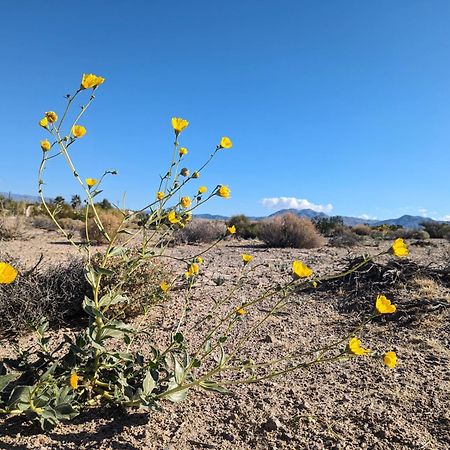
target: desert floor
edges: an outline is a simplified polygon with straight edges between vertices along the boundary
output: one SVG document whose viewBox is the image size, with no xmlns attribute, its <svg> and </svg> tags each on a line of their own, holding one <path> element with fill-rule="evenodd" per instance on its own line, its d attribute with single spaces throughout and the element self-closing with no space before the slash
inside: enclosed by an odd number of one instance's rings
<svg viewBox="0 0 450 450">
<path fill-rule="evenodd" d="M 419 271 L 409 283 L 401 282 L 383 292 L 398 306 L 397 314 L 370 322 L 359 335 L 365 345 L 373 350 L 371 356 L 318 365 L 261 383 L 234 387 L 232 396 L 197 390 L 191 391 L 183 403 L 160 402 L 160 410 L 148 413 L 136 412 L 126 413 L 108 406 L 91 410 L 47 433 L 28 425 L 19 416 L 0 420 L 0 448 L 11 449 L 252 449 L 450 449 L 450 285 L 430 279 Z M 188 316 L 189 323 L 194 323 L 229 289 L 242 267 L 241 253 L 254 255 L 252 264 L 267 263 L 257 268 L 226 308 L 249 299 L 284 277 L 294 259 L 301 259 L 319 274 L 330 274 L 346 267 L 345 258 L 368 253 L 373 254 L 389 248 L 391 241 L 371 242 L 349 249 L 326 247 L 309 250 L 285 249 L 266 249 L 255 241 L 228 240 L 206 254 L 197 286 L 193 291 L 192 308 Z M 362 283 L 359 296 L 354 296 L 342 285 L 330 290 L 320 287 L 295 294 L 295 303 L 269 319 L 265 326 L 246 345 L 243 355 L 258 361 L 283 355 L 294 348 L 312 349 L 315 345 L 334 341 L 345 335 L 372 310 L 375 298 L 365 295 Z M 42 230 L 29 230 L 22 239 L 0 243 L 0 251 L 19 256 L 26 265 L 32 266 L 43 252 L 46 262 L 58 261 L 75 252 L 56 233 Z M 411 254 L 407 262 L 416 262 L 421 267 L 442 268 L 450 266 L 450 242 L 433 239 L 429 245 L 410 245 Z M 163 342 L 176 322 L 182 295 L 175 290 L 166 304 L 157 307 L 148 319 L 155 325 L 155 342 Z M 249 311 L 242 321 L 242 331 L 271 306 L 269 300 Z M 382 363 L 382 354 L 388 350 L 396 350 L 399 360 L 396 369 L 389 369 Z M 208 246 L 183 246 L 171 249 L 171 253 L 185 256 L 198 253 Z M 9 354 L 11 341 L 3 340 L 0 346 L 0 357 Z M 195 343 L 200 338 L 197 332 L 186 332 L 187 339 Z M 379 262 L 386 264 L 393 256 L 382 256 Z M 32 336 L 24 336 L 19 342 L 26 344 Z"/>
</svg>

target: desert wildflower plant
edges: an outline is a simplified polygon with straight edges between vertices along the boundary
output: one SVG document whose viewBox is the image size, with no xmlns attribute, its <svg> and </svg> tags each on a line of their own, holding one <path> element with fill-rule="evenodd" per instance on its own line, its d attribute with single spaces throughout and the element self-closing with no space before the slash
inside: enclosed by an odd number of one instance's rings
<svg viewBox="0 0 450 450">
<path fill-rule="evenodd" d="M 191 172 L 184 162 L 190 152 L 179 141 L 190 125 L 188 120 L 178 117 L 171 118 L 174 141 L 170 164 L 148 196 L 149 202 L 136 212 L 116 207 L 121 219 L 119 227 L 112 233 L 106 229 L 95 201 L 101 192 L 104 178 L 118 174 L 115 170 L 107 170 L 102 174 L 79 174 L 70 153 L 80 138 L 88 139 L 88 130 L 80 123 L 106 78 L 92 74 L 83 74 L 78 90 L 67 96 L 67 104 L 61 113 L 48 110 L 38 122 L 46 134 L 40 142 L 42 158 L 38 173 L 38 184 L 42 205 L 60 232 L 83 258 L 85 277 L 92 290 L 83 302 L 83 310 L 89 318 L 89 325 L 72 335 L 65 334 L 61 341 L 53 343 L 47 335 L 48 323 L 42 322 L 35 329 L 37 340 L 35 345 L 25 350 L 19 350 L 17 357 L 0 361 L 0 414 L 24 415 L 47 430 L 63 420 L 70 420 L 88 408 L 105 402 L 123 407 L 152 409 L 163 400 L 182 401 L 189 392 L 204 389 L 226 394 L 236 385 L 256 383 L 315 365 L 362 356 L 377 355 L 364 345 L 358 335 L 366 324 L 376 316 L 395 313 L 397 307 L 381 293 L 374 301 L 373 313 L 340 339 L 307 351 L 294 347 L 287 353 L 273 360 L 257 361 L 249 360 L 243 351 L 250 338 L 276 314 L 288 306 L 301 301 L 301 291 L 317 287 L 322 281 L 345 276 L 360 268 L 379 255 L 364 257 L 360 263 L 346 272 L 327 276 L 319 276 L 302 261 L 289 262 L 283 282 L 274 284 L 252 298 L 238 302 L 236 293 L 245 288 L 245 282 L 262 264 L 255 255 L 242 254 L 240 272 L 225 295 L 194 324 L 188 320 L 193 286 L 200 282 L 207 252 L 220 242 L 237 234 L 235 225 L 228 227 L 220 238 L 205 250 L 186 258 L 167 255 L 166 251 L 170 236 L 190 222 L 194 210 L 214 197 L 230 199 L 231 189 L 226 184 L 218 184 L 214 187 L 200 186 L 185 194 L 193 179 L 198 179 L 220 150 L 233 148 L 232 140 L 227 136 L 221 137 L 210 155 L 202 165 Z M 167 335 L 165 343 L 155 342 L 147 327 L 126 322 L 121 313 L 129 307 L 130 301 L 122 289 L 128 278 L 143 265 L 151 265 L 170 258 L 185 267 L 172 277 L 163 280 L 157 287 L 162 300 L 176 290 L 183 293 L 177 321 Z M 86 241 L 80 244 L 61 226 L 58 207 L 48 203 L 44 194 L 46 168 L 56 157 L 65 160 L 69 176 L 75 180 L 84 196 L 85 208 Z M 99 258 L 94 256 L 88 225 L 92 220 L 107 242 Z M 0 262 L 0 284 L 13 284 L 20 275 L 15 268 L 5 262 Z M 408 249 L 403 240 L 397 239 L 389 251 L 399 259 L 408 255 Z M 380 359 L 391 369 L 398 363 L 395 352 L 388 351 Z M 120 259 L 128 268 L 118 277 L 109 262 Z M 144 354 L 136 343 L 138 337 L 148 341 L 149 351 Z M 187 331 L 194 331 L 201 338 L 197 344 L 189 343 Z M 253 314 L 262 302 L 270 302 L 270 307 L 261 315 Z M 151 304 L 145 310 L 140 321 L 144 325 L 151 309 Z M 83 104 L 78 113 L 73 113 L 74 102 L 81 100 Z"/>
</svg>

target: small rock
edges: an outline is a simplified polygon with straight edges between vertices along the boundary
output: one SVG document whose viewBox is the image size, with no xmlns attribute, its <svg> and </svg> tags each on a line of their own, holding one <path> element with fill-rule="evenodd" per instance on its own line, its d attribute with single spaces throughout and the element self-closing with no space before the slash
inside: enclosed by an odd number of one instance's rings
<svg viewBox="0 0 450 450">
<path fill-rule="evenodd" d="M 236 439 L 235 438 L 232 434 L 224 432 L 223 434 L 222 432 L 222 437 L 226 440 L 232 442 Z"/>
<path fill-rule="evenodd" d="M 270 431 L 275 431 L 281 427 L 282 425 L 280 421 L 277 418 L 269 417 L 266 422 L 262 424 L 262 428 L 267 431 L 272 432 Z"/>
</svg>

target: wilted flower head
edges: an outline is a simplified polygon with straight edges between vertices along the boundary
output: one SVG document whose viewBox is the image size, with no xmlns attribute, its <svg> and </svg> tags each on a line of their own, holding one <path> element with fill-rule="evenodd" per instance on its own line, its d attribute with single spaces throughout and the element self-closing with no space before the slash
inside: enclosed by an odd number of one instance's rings
<svg viewBox="0 0 450 450">
<path fill-rule="evenodd" d="M 85 89 L 94 88 L 94 89 L 104 82 L 105 80 L 103 77 L 97 76 L 93 74 L 83 74 L 83 75 L 80 88 Z"/>
<path fill-rule="evenodd" d="M 406 257 L 409 253 L 409 251 L 405 243 L 402 238 L 397 238 L 394 242 L 391 248 L 392 253 L 396 256 L 399 257 Z"/>
<path fill-rule="evenodd" d="M 200 173 L 198 171 L 194 171 L 196 172 L 193 172 L 192 177 L 193 178 L 197 179 L 198 178 L 200 177 Z"/>
<path fill-rule="evenodd" d="M 388 299 L 383 295 L 378 295 L 376 301 L 376 306 L 375 304 L 376 311 L 380 314 L 387 314 L 394 313 L 396 310 L 396 306 Z"/>
<path fill-rule="evenodd" d="M 58 118 L 57 114 L 53 111 L 49 111 L 45 113 L 46 119 L 47 117 L 48 122 L 53 123 L 57 121 L 58 119 Z"/>
<path fill-rule="evenodd" d="M 302 262 L 297 260 L 293 262 L 292 266 L 293 274 L 299 278 L 305 278 L 310 276 L 314 272 L 309 267 Z"/>
<path fill-rule="evenodd" d="M 397 356 L 395 352 L 394 351 L 390 351 L 385 354 L 383 359 L 386 366 L 390 368 L 395 368 L 397 364 Z"/>
<path fill-rule="evenodd" d="M 79 138 L 83 137 L 86 133 L 87 131 L 85 127 L 81 125 L 74 125 L 71 131 L 73 135 L 75 138 Z"/>
<path fill-rule="evenodd" d="M 229 137 L 222 137 L 219 147 L 222 148 L 228 148 L 226 149 L 232 148 L 232 142 Z"/>
<path fill-rule="evenodd" d="M 98 182 L 98 180 L 93 178 L 86 178 L 85 181 L 87 185 L 88 185 L 90 189 L 91 188 L 97 184 Z"/>
<path fill-rule="evenodd" d="M 47 139 L 40 142 L 41 149 L 45 152 L 50 150 L 51 148 L 51 144 Z"/>
<path fill-rule="evenodd" d="M 190 173 L 188 168 L 182 168 L 180 172 L 181 175 L 185 177 L 188 177 Z"/>
<path fill-rule="evenodd" d="M 9 264 L 5 262 L 0 262 L 0 284 L 10 284 L 14 282 L 18 274 L 17 270 Z"/>
<path fill-rule="evenodd" d="M 221 185 L 218 190 L 217 193 L 220 197 L 227 198 L 229 198 L 231 193 L 231 191 L 228 186 L 224 185 Z"/>
<path fill-rule="evenodd" d="M 176 135 L 178 136 L 181 131 L 186 128 L 189 124 L 189 123 L 187 120 L 180 118 L 173 117 L 171 121 L 172 122 L 172 126 L 174 130 Z"/>
<path fill-rule="evenodd" d="M 186 196 L 181 198 L 180 203 L 183 208 L 187 208 L 191 205 L 192 201 L 191 201 L 190 197 Z"/>
<path fill-rule="evenodd" d="M 361 341 L 356 337 L 352 337 L 354 338 L 351 338 L 347 346 L 347 350 L 351 353 L 359 356 L 366 355 L 371 351 L 368 349 L 364 349 L 361 345 Z"/>
</svg>

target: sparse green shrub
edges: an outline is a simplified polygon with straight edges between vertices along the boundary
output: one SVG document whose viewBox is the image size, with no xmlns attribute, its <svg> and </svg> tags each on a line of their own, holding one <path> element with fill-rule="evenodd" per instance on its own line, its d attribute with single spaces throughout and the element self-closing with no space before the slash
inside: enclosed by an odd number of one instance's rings
<svg viewBox="0 0 450 450">
<path fill-rule="evenodd" d="M 32 221 L 32 225 L 36 228 L 47 230 L 49 231 L 53 231 L 57 229 L 57 226 L 53 220 L 47 216 L 41 215 L 39 215 L 34 217 Z"/>
<path fill-rule="evenodd" d="M 258 228 L 259 224 L 255 221 L 251 221 L 244 215 L 237 215 L 231 217 L 227 223 L 227 227 L 236 226 L 236 231 L 235 236 L 245 239 L 254 239 L 258 238 Z"/>
<path fill-rule="evenodd" d="M 372 230 L 368 225 L 362 224 L 358 224 L 350 228 L 355 233 L 360 236 L 370 236 L 372 232 Z"/>
<path fill-rule="evenodd" d="M 396 230 L 390 233 L 390 237 L 395 239 L 396 238 L 410 239 L 425 240 L 430 238 L 430 235 L 424 230 L 417 230 L 411 229 L 404 228 Z"/>
<path fill-rule="evenodd" d="M 329 241 L 329 245 L 336 247 L 352 247 L 359 244 L 361 241 L 361 236 L 357 234 L 348 228 L 342 228 L 339 232 L 334 235 Z"/>
<path fill-rule="evenodd" d="M 443 238 L 448 234 L 450 233 L 450 224 L 446 223 L 442 223 L 429 221 L 421 223 L 421 225 L 425 231 L 429 234 L 431 238 Z"/>
<path fill-rule="evenodd" d="M 21 216 L 15 216 L 17 217 L 0 218 L 0 241 L 7 241 L 17 239 L 23 236 L 23 221 Z"/>
<path fill-rule="evenodd" d="M 337 232 L 344 226 L 343 219 L 339 216 L 335 216 L 331 217 L 317 217 L 313 219 L 313 222 L 319 232 L 324 236 L 328 237 L 332 236 Z"/>
<path fill-rule="evenodd" d="M 281 216 L 278 216 L 262 221 L 259 227 L 259 237 L 267 246 L 283 248 L 287 247 L 294 248 L 314 248 L 324 245 L 324 240 L 317 230 L 313 223 L 309 220 L 289 213 Z"/>
<path fill-rule="evenodd" d="M 184 228 L 177 230 L 177 232 L 173 234 L 173 243 L 177 244 L 181 243 L 186 244 L 207 243 L 211 243 L 221 238 L 224 234 L 226 230 L 226 227 L 224 223 L 220 221 L 214 221 L 199 219 L 187 223 L 187 224 Z"/>
</svg>

